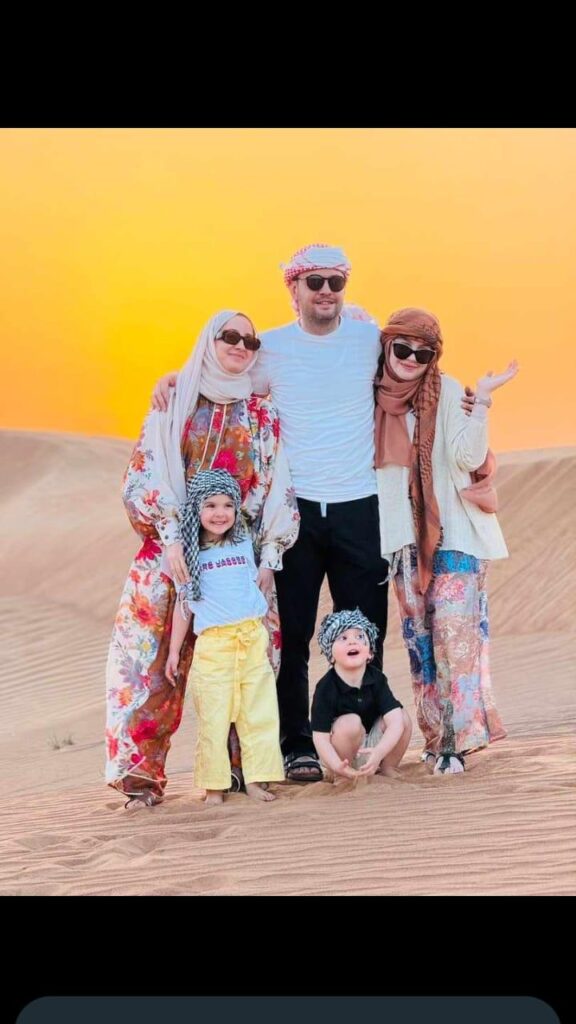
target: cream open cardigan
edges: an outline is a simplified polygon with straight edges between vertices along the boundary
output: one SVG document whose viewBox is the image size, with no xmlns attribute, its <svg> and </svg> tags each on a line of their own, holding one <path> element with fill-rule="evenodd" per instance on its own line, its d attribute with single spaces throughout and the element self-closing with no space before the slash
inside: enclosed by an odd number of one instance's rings
<svg viewBox="0 0 576 1024">
<path fill-rule="evenodd" d="M 475 505 L 460 497 L 459 491 L 471 484 L 470 473 L 482 465 L 488 449 L 487 419 L 466 416 L 460 406 L 464 387 L 455 379 L 443 374 L 441 378 L 441 387 L 432 457 L 433 484 L 443 530 L 442 550 L 456 550 L 483 559 L 493 560 L 508 557 L 508 552 L 496 514 L 483 512 Z M 393 554 L 416 540 L 409 496 L 409 468 L 388 464 L 377 471 L 381 543 L 381 555 L 391 562 Z M 411 438 L 415 424 L 414 415 L 407 413 L 407 424 Z"/>
</svg>

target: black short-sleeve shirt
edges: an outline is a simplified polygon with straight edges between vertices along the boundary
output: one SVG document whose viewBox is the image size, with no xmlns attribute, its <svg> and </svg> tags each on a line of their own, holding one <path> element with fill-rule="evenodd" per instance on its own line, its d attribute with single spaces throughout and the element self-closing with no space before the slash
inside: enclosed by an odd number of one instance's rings
<svg viewBox="0 0 576 1024">
<path fill-rule="evenodd" d="M 368 664 L 360 687 L 349 686 L 332 668 L 318 683 L 313 698 L 311 716 L 312 731 L 330 733 L 335 719 L 345 714 L 352 713 L 359 714 L 367 734 L 378 718 L 396 708 L 402 708 L 402 704 L 393 695 L 388 685 L 386 676 L 375 667 Z"/>
</svg>

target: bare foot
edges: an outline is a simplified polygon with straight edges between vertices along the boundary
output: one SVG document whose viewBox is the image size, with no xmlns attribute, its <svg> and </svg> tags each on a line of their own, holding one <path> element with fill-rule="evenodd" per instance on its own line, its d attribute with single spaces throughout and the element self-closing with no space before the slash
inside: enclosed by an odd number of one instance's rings
<svg viewBox="0 0 576 1024">
<path fill-rule="evenodd" d="M 399 770 L 392 766 L 381 765 L 378 770 L 378 774 L 390 778 L 400 778 L 401 774 Z"/>
<path fill-rule="evenodd" d="M 258 783 L 246 783 L 246 792 L 248 796 L 254 799 L 266 801 L 271 801 L 276 799 L 276 796 L 270 792 L 262 788 L 262 785 Z"/>
<path fill-rule="evenodd" d="M 206 791 L 206 795 L 204 799 L 206 805 L 209 806 L 222 804 L 224 801 L 224 796 L 222 791 Z"/>
</svg>

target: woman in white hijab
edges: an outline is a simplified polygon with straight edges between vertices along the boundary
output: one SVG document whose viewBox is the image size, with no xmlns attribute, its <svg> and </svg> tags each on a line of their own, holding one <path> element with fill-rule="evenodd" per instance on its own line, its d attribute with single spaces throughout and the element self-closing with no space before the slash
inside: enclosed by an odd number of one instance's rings
<svg viewBox="0 0 576 1024">
<path fill-rule="evenodd" d="M 282 569 L 282 553 L 297 540 L 299 517 L 287 463 L 280 445 L 278 415 L 268 399 L 251 395 L 251 372 L 260 346 L 251 321 L 241 313 L 225 310 L 216 314 L 204 328 L 171 396 L 167 413 L 149 412 L 125 475 L 123 497 L 129 520 L 143 542 L 128 573 L 114 627 L 107 665 L 106 782 L 129 797 L 125 806 L 131 810 L 161 802 L 166 784 L 165 763 L 173 734 L 180 724 L 186 681 L 193 655 L 194 635 L 191 628 L 182 648 L 179 678 L 174 688 L 165 676 L 171 618 L 176 594 L 173 580 L 185 583 L 187 574 L 180 537 L 180 509 L 186 494 L 186 479 L 202 469 L 225 468 L 237 479 L 242 492 L 243 506 L 259 566 L 258 583 L 270 600 L 271 661 L 279 663 L 280 637 L 275 609 L 274 572 Z M 239 751 L 234 743 L 231 756 L 233 770 L 239 763 Z"/>
</svg>

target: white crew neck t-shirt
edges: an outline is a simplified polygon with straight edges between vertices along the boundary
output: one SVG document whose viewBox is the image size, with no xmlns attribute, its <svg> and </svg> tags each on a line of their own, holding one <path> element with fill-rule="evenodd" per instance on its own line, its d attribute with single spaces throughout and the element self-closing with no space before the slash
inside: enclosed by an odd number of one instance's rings
<svg viewBox="0 0 576 1024">
<path fill-rule="evenodd" d="M 303 330 L 297 322 L 261 333 L 262 347 L 252 375 L 254 390 L 257 394 L 270 394 L 280 418 L 281 434 L 297 497 L 328 503 L 355 500 L 376 494 L 377 486 L 374 465 L 374 396 L 373 385 L 380 349 L 380 333 L 377 325 L 342 316 L 338 329 L 327 335 L 312 335 Z"/>
</svg>

